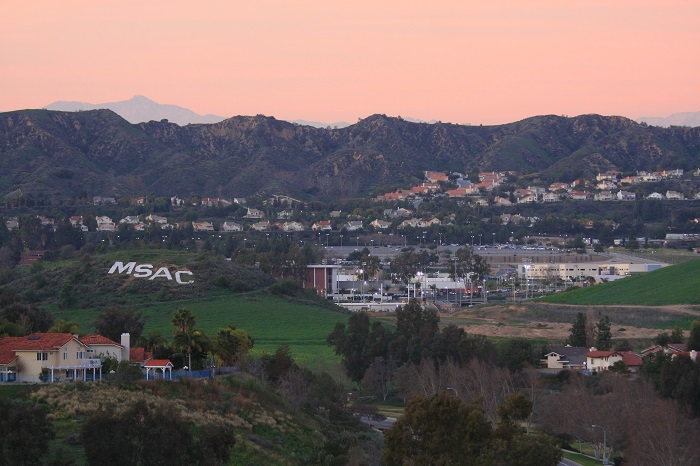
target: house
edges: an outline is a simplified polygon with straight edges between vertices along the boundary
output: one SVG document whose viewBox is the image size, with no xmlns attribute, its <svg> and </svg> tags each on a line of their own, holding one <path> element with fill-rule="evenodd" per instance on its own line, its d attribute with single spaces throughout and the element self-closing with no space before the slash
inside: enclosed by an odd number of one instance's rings
<svg viewBox="0 0 700 466">
<path fill-rule="evenodd" d="M 616 181 L 619 177 L 621 174 L 621 172 L 613 170 L 610 170 L 603 173 L 599 173 L 596 177 L 596 181 L 603 181 L 607 180 L 612 181 Z"/>
<path fill-rule="evenodd" d="M 151 222 L 160 224 L 162 225 L 167 223 L 167 218 L 165 217 L 160 216 L 152 214 L 151 214 L 146 217 L 146 220 Z"/>
<path fill-rule="evenodd" d="M 582 370 L 586 368 L 586 356 L 589 351 L 589 349 L 585 347 L 573 347 L 568 345 L 564 346 L 553 347 L 551 351 L 543 357 L 542 363 L 547 369 L 562 370 Z"/>
<path fill-rule="evenodd" d="M 104 216 L 97 216 L 96 219 L 97 227 L 97 231 L 116 231 L 116 226 L 110 217 Z"/>
<path fill-rule="evenodd" d="M 245 218 L 250 219 L 261 219 L 265 217 L 264 213 L 261 211 L 257 209 L 252 208 L 248 208 L 246 213 Z"/>
<path fill-rule="evenodd" d="M 606 371 L 617 362 L 622 360 L 622 356 L 619 352 L 611 351 L 599 351 L 592 347 L 591 350 L 586 353 L 586 365 L 588 370 L 595 371 Z"/>
<path fill-rule="evenodd" d="M 612 201 L 614 198 L 613 194 L 609 191 L 602 191 L 600 192 L 595 194 L 594 196 L 594 200 L 597 201 Z"/>
<path fill-rule="evenodd" d="M 174 196 L 170 198 L 171 205 L 176 206 L 184 206 L 185 202 L 185 200 L 180 198 L 176 196 Z"/>
<path fill-rule="evenodd" d="M 378 219 L 374 219 L 370 224 L 373 228 L 380 230 L 388 229 L 391 225 L 391 223 L 390 222 Z"/>
<path fill-rule="evenodd" d="M 342 212 L 343 211 L 337 210 L 333 210 L 335 211 L 331 211 L 329 215 L 330 215 L 331 218 L 338 218 L 341 216 Z"/>
<path fill-rule="evenodd" d="M 264 220 L 264 221 L 257 222 L 251 225 L 251 229 L 258 231 L 264 231 L 269 230 L 271 226 L 269 221 L 268 220 Z"/>
<path fill-rule="evenodd" d="M 129 334 L 122 334 L 122 341 L 126 338 L 128 343 L 124 345 L 116 342 L 98 334 L 92 334 L 79 338 L 79 341 L 87 346 L 87 358 L 102 358 L 107 357 L 116 359 L 118 361 L 129 360 L 128 355 L 124 353 L 124 349 L 129 347 L 128 341 L 129 337 Z"/>
<path fill-rule="evenodd" d="M 141 197 L 136 197 L 131 199 L 131 204 L 138 205 L 144 205 L 146 201 L 146 198 L 143 196 L 139 196 Z"/>
<path fill-rule="evenodd" d="M 401 223 L 398 227 L 399 229 L 410 228 L 415 228 L 420 226 L 422 221 L 421 219 L 413 218 L 402 221 Z"/>
<path fill-rule="evenodd" d="M 586 355 L 586 359 L 587 369 L 593 371 L 608 371 L 615 363 L 620 361 L 624 362 L 630 372 L 636 372 L 642 366 L 642 358 L 635 353 L 623 351 L 599 351 L 592 347 Z"/>
<path fill-rule="evenodd" d="M 628 201 L 633 200 L 635 200 L 636 196 L 635 193 L 627 191 L 621 190 L 617 193 L 617 195 L 616 196 L 618 200 Z"/>
<path fill-rule="evenodd" d="M 225 207 L 229 206 L 233 203 L 232 202 L 225 199 L 217 198 L 204 198 L 200 201 L 202 206 L 211 207 Z"/>
<path fill-rule="evenodd" d="M 554 193 L 545 193 L 542 198 L 542 201 L 546 203 L 556 202 L 560 202 L 560 198 L 558 194 Z"/>
<path fill-rule="evenodd" d="M 436 183 L 442 181 L 444 182 L 449 181 L 449 176 L 441 172 L 427 171 L 425 171 L 425 177 L 429 182 Z"/>
<path fill-rule="evenodd" d="M 332 230 L 332 225 L 330 220 L 322 220 L 312 224 L 312 231 L 328 231 Z"/>
<path fill-rule="evenodd" d="M 512 203 L 509 199 L 497 196 L 496 196 L 494 200 L 494 204 L 500 206 L 510 206 L 513 204 Z"/>
<path fill-rule="evenodd" d="M 441 221 L 437 218 L 436 217 L 432 217 L 429 219 L 422 219 L 419 224 L 419 227 L 425 227 L 425 228 L 429 227 L 433 225 L 440 225 Z"/>
<path fill-rule="evenodd" d="M 596 184 L 596 189 L 601 190 L 611 190 L 615 189 L 617 185 L 613 182 L 608 180 L 604 180 Z"/>
<path fill-rule="evenodd" d="M 383 212 L 384 216 L 391 219 L 396 218 L 406 218 L 410 217 L 411 213 L 408 209 L 404 208 L 399 208 L 397 209 L 385 209 Z"/>
<path fill-rule="evenodd" d="M 243 229 L 242 225 L 235 222 L 231 222 L 227 221 L 223 223 L 222 227 L 222 231 L 227 232 L 235 232 L 242 231 Z"/>
<path fill-rule="evenodd" d="M 69 220 L 72 226 L 77 227 L 78 227 L 84 232 L 88 231 L 88 227 L 83 223 L 83 217 L 81 216 L 71 216 Z"/>
<path fill-rule="evenodd" d="M 287 220 L 293 217 L 294 213 L 293 210 L 282 210 L 277 214 L 277 218 L 280 219 L 287 219 Z"/>
<path fill-rule="evenodd" d="M 118 222 L 121 224 L 136 224 L 140 223 L 138 216 L 128 216 L 123 218 Z"/>
<path fill-rule="evenodd" d="M 626 184 L 630 185 L 637 184 L 641 182 L 641 178 L 637 176 L 628 176 L 621 179 L 620 178 L 620 183 L 622 184 Z"/>
<path fill-rule="evenodd" d="M 685 199 L 682 193 L 668 190 L 666 193 L 666 198 L 670 200 L 683 200 Z"/>
<path fill-rule="evenodd" d="M 647 200 L 648 199 L 662 200 L 665 199 L 665 196 L 659 193 L 655 192 L 653 192 L 647 196 Z"/>
<path fill-rule="evenodd" d="M 519 204 L 526 203 L 534 203 L 538 201 L 537 195 L 533 193 L 528 193 L 530 194 L 525 194 L 517 199 L 517 203 Z"/>
<path fill-rule="evenodd" d="M 304 225 L 299 222 L 293 221 L 289 222 L 286 222 L 282 224 L 281 229 L 286 232 L 304 231 L 305 228 Z"/>
<path fill-rule="evenodd" d="M 570 187 L 568 183 L 558 182 L 556 182 L 549 185 L 548 189 L 550 192 L 565 191 L 569 189 Z"/>
<path fill-rule="evenodd" d="M 8 230 L 12 230 L 20 228 L 19 227 L 19 222 L 17 217 L 11 217 L 6 220 L 6 226 Z M 82 221 L 82 216 L 81 219 Z"/>
<path fill-rule="evenodd" d="M 356 221 L 350 221 L 345 224 L 344 227 L 347 231 L 357 231 L 363 229 L 363 225 L 362 221 L 358 220 L 354 220 Z"/>
<path fill-rule="evenodd" d="M 94 196 L 93 199 L 93 205 L 95 205 L 116 204 L 116 200 L 114 197 Z"/>
<path fill-rule="evenodd" d="M 569 197 L 573 200 L 587 200 L 588 196 L 588 192 L 586 191 L 574 190 L 570 192 Z"/>
<path fill-rule="evenodd" d="M 66 380 L 82 380 L 95 379 L 101 377 L 101 360 L 96 358 L 89 358 L 87 344 L 79 340 L 77 336 L 69 333 L 35 333 L 22 337 L 8 337 L 0 339 L 0 381 L 11 381 L 35 383 L 45 380 L 51 382 Z"/>
<path fill-rule="evenodd" d="M 208 222 L 204 221 L 206 222 L 192 222 L 192 224 L 194 231 L 202 232 L 209 231 L 214 231 L 214 227 L 212 223 Z"/>
</svg>

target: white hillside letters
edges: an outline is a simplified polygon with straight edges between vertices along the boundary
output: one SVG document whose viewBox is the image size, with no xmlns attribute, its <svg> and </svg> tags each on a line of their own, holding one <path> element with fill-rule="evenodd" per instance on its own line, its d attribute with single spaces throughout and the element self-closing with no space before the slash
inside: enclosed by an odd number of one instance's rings
<svg viewBox="0 0 700 466">
<path fill-rule="evenodd" d="M 159 278 L 164 278 L 169 281 L 175 280 L 179 284 L 190 284 L 195 282 L 191 279 L 183 281 L 183 275 L 193 276 L 192 272 L 188 270 L 177 270 L 173 273 L 166 267 L 155 268 L 152 264 L 138 264 L 135 262 L 124 263 L 119 261 L 114 263 L 107 273 L 112 274 L 120 274 L 125 273 L 131 275 L 135 278 L 145 278 L 152 280 Z"/>
</svg>

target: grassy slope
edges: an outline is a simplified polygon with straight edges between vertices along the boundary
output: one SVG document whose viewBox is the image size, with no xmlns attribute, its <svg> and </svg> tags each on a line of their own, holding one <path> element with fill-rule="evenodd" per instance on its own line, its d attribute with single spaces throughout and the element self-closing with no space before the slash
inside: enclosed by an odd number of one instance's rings
<svg viewBox="0 0 700 466">
<path fill-rule="evenodd" d="M 255 339 L 254 352 L 273 352 L 279 345 L 289 344 L 295 359 L 302 361 L 316 358 L 329 359 L 334 357 L 331 348 L 326 345 L 325 339 L 337 322 L 344 322 L 348 319 L 346 314 L 310 304 L 290 302 L 284 298 L 260 292 L 237 294 L 226 292 L 210 293 L 204 298 L 163 303 L 155 303 L 138 307 L 138 311 L 146 318 L 144 333 L 160 331 L 166 339 L 171 338 L 173 328 L 171 322 L 172 316 L 178 308 L 185 307 L 192 310 L 197 320 L 197 326 L 209 336 L 213 336 L 218 329 L 231 325 L 244 329 Z M 77 310 L 56 311 L 56 316 L 80 322 L 81 331 L 89 332 L 94 329 L 93 322 L 100 311 L 95 309 L 81 309 Z"/>
<path fill-rule="evenodd" d="M 266 282 L 257 269 L 247 270 L 221 260 L 202 260 L 198 254 L 160 249 L 134 249 L 98 255 L 89 258 L 43 264 L 39 269 L 22 269 L 9 287 L 21 295 L 30 290 L 38 298 L 37 305 L 53 310 L 55 317 L 78 321 L 82 334 L 93 333 L 95 320 L 105 305 L 117 305 L 124 309 L 134 309 L 146 318 L 144 333 L 159 331 L 167 339 L 171 339 L 173 330 L 171 320 L 178 307 L 190 308 L 195 315 L 198 327 L 211 337 L 220 329 L 231 325 L 247 330 L 255 342 L 253 353 L 273 352 L 279 345 L 289 344 L 293 355 L 298 361 L 308 361 L 318 358 L 326 361 L 335 357 L 331 348 L 326 345 L 325 339 L 337 322 L 347 322 L 347 314 L 328 306 L 272 295 L 262 289 L 240 293 L 215 285 L 218 277 L 230 277 L 254 288 L 265 286 Z M 149 263 L 174 267 L 195 266 L 195 285 L 179 285 L 161 280 L 154 282 L 146 280 L 106 274 L 113 261 Z M 64 310 L 59 307 L 57 297 L 66 282 L 74 289 L 75 302 Z"/>
<path fill-rule="evenodd" d="M 539 299 L 545 302 L 564 304 L 593 305 L 643 305 L 656 306 L 680 304 L 700 304 L 700 260 L 693 260 L 647 273 L 628 277 L 614 282 L 606 283 L 587 288 L 573 290 Z"/>
</svg>

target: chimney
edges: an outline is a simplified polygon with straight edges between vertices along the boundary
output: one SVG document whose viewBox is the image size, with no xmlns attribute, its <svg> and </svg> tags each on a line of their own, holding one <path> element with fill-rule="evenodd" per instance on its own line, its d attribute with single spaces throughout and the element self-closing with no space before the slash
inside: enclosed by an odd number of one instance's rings
<svg viewBox="0 0 700 466">
<path fill-rule="evenodd" d="M 130 361 L 130 334 L 128 333 L 122 333 L 120 342 L 123 347 L 121 360 L 126 361 Z"/>
<path fill-rule="evenodd" d="M 697 358 L 697 352 L 696 350 L 692 350 L 690 353 L 690 356 L 691 360 L 695 362 Z"/>
</svg>

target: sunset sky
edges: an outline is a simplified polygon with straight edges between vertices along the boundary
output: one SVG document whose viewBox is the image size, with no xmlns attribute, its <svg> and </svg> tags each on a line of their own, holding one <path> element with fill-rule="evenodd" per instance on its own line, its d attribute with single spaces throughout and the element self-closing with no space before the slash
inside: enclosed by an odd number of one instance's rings
<svg viewBox="0 0 700 466">
<path fill-rule="evenodd" d="M 264 114 L 287 120 L 302 119 L 331 123 L 340 121 L 353 122 L 375 113 L 464 124 L 501 124 L 540 114 L 576 115 L 594 113 L 634 118 L 700 110 L 700 0 L 580 0 L 404 1 L 358 0 L 345 2 L 296 0 L 248 2 L 231 1 L 127 0 L 39 0 L 7 4 L 0 16 L 0 111 L 42 107 L 60 99 L 96 103 L 125 100 L 140 94 L 163 104 L 177 104 L 199 113 L 226 116 Z"/>
</svg>

